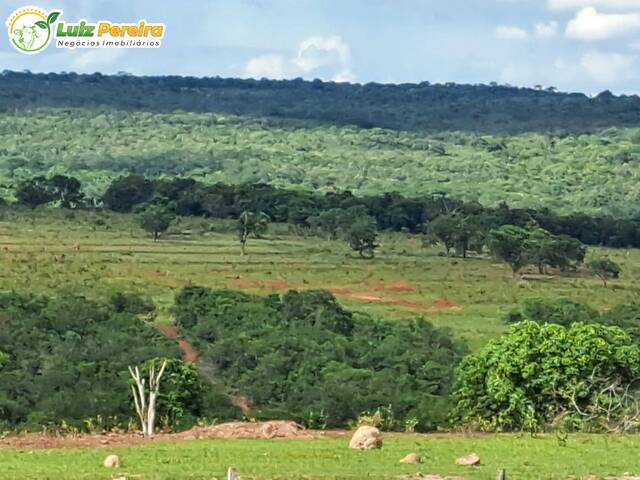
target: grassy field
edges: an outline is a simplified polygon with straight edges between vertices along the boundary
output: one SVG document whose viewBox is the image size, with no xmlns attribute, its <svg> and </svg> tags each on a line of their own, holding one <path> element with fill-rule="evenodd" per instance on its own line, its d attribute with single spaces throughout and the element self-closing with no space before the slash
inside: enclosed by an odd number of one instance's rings
<svg viewBox="0 0 640 480">
<path fill-rule="evenodd" d="M 581 275 L 564 277 L 540 276 L 529 273 L 520 280 L 514 280 L 506 266 L 486 258 L 459 259 L 441 257 L 439 248 L 422 248 L 420 238 L 399 234 L 382 236 L 379 253 L 373 261 L 360 260 L 343 242 L 330 242 L 314 237 L 305 238 L 288 233 L 286 226 L 273 226 L 266 239 L 249 241 L 248 255 L 241 257 L 232 224 L 187 218 L 173 228 L 173 233 L 155 244 L 135 223 L 133 217 L 102 212 L 67 212 L 59 210 L 32 211 L 4 212 L 0 218 L 0 289 L 58 294 L 65 292 L 104 295 L 117 290 L 139 292 L 151 298 L 159 307 L 158 322 L 171 323 L 169 311 L 177 291 L 186 285 L 234 288 L 264 294 L 295 288 L 332 289 L 346 307 L 390 319 L 424 316 L 437 325 L 449 327 L 476 348 L 505 329 L 504 314 L 526 298 L 563 296 L 602 309 L 637 300 L 640 289 L 640 251 L 615 250 L 590 252 L 609 255 L 623 266 L 623 277 L 605 289 L 597 279 Z"/>
<path fill-rule="evenodd" d="M 347 439 L 295 440 L 206 440 L 158 443 L 135 447 L 39 450 L 0 449 L 1 478 L 5 480 L 43 479 L 109 479 L 116 474 L 124 474 L 130 479 L 158 480 L 203 479 L 223 478 L 227 466 L 234 465 L 242 478 L 267 479 L 281 478 L 294 479 L 396 479 L 416 473 L 461 477 L 467 479 L 494 479 L 499 468 L 505 468 L 509 478 L 521 480 L 565 479 L 621 477 L 625 473 L 640 471 L 640 458 L 637 454 L 640 443 L 638 436 L 571 436 L 564 445 L 553 436 L 537 438 L 503 435 L 475 437 L 396 435 L 387 439 L 382 450 L 365 452 L 348 450 Z M 455 459 L 473 451 L 481 456 L 481 467 L 464 467 L 455 465 Z M 102 460 L 112 452 L 120 456 L 122 467 L 116 471 L 104 469 Z M 404 465 L 398 461 L 411 451 L 423 455 L 424 464 Z"/>
</svg>

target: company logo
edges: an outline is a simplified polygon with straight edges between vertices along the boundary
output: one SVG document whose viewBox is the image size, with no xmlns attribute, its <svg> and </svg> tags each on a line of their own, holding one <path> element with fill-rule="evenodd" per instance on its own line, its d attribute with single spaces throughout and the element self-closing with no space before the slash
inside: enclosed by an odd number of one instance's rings
<svg viewBox="0 0 640 480">
<path fill-rule="evenodd" d="M 53 11 L 48 14 L 43 10 L 37 7 L 23 7 L 13 12 L 7 22 L 9 37 L 13 46 L 19 51 L 26 54 L 32 54 L 37 53 L 47 47 L 53 37 L 52 26 L 60 15 L 62 11 Z"/>
<path fill-rule="evenodd" d="M 54 39 L 56 48 L 159 48 L 165 31 L 165 25 L 161 23 L 152 23 L 142 19 L 134 23 L 119 23 L 103 20 L 92 22 L 82 19 L 76 22 L 66 22 L 61 19 L 62 10 L 55 10 L 48 12 L 38 7 L 29 6 L 18 9 L 11 14 L 7 21 L 9 37 L 12 44 L 18 51 L 27 54 L 41 53 Z"/>
</svg>

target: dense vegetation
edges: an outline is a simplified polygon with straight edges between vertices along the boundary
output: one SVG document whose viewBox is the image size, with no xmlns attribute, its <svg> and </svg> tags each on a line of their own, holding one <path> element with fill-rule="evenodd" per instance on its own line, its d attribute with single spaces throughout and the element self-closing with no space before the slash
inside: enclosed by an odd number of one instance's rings
<svg viewBox="0 0 640 480">
<path fill-rule="evenodd" d="M 0 429 L 15 428 L 66 428 L 97 430 L 135 427 L 127 366 L 142 365 L 157 357 L 172 358 L 158 412 L 161 425 L 173 427 L 188 425 L 201 417 L 232 414 L 225 397 L 215 392 L 210 384 L 193 375 L 179 359 L 179 351 L 174 342 L 166 339 L 133 313 L 145 309 L 143 303 L 133 297 L 121 294 L 114 297 L 112 302 L 103 304 L 80 297 L 63 296 L 58 298 L 4 293 L 0 295 L 0 404 Z"/>
<path fill-rule="evenodd" d="M 575 262 L 581 263 L 585 255 L 579 243 L 616 247 L 640 247 L 640 218 L 618 219 L 610 216 L 582 214 L 559 215 L 547 209 L 531 209 L 511 208 L 504 202 L 494 208 L 450 198 L 440 193 L 411 198 L 395 193 L 356 197 L 350 191 L 323 194 L 277 188 L 263 184 L 224 185 L 204 185 L 192 179 L 149 179 L 135 174 L 114 178 L 101 198 L 89 198 L 78 179 L 60 174 L 49 178 L 41 176 L 25 179 L 15 186 L 15 195 L 18 204 L 34 208 L 41 205 L 57 205 L 68 208 L 100 205 L 117 212 L 142 212 L 140 225 L 157 239 L 159 233 L 168 229 L 176 215 L 239 219 L 244 215 L 251 215 L 260 220 L 262 234 L 268 221 L 290 224 L 298 233 L 316 233 L 332 241 L 341 233 L 352 243 L 358 244 L 349 235 L 354 230 L 369 230 L 369 225 L 377 229 L 427 234 L 426 242 L 438 242 L 444 245 L 447 254 L 454 248 L 464 258 L 468 250 L 481 252 L 485 246 L 496 247 L 500 238 L 522 236 L 523 250 L 532 250 L 528 246 L 535 245 L 538 251 L 529 251 L 518 263 L 535 263 L 542 270 L 545 263 L 552 267 L 566 268 Z M 558 252 L 562 252 L 562 258 L 549 258 Z M 498 255 L 513 266 L 513 262 Z M 376 239 L 369 239 L 372 246 Z"/>
<path fill-rule="evenodd" d="M 5 111 L 36 107 L 91 108 L 108 106 L 119 110 L 216 112 L 307 121 L 372 128 L 377 127 L 399 130 L 468 131 L 491 133 L 534 131 L 585 131 L 612 126 L 639 125 L 640 98 L 633 96 L 616 97 L 607 91 L 594 98 L 578 93 L 559 93 L 552 89 L 531 89 L 496 85 L 465 85 L 428 83 L 393 85 L 370 83 L 363 85 L 316 81 L 310 82 L 298 79 L 288 81 L 181 77 L 175 76 L 153 77 L 116 76 L 67 74 L 35 74 L 4 71 L 0 78 L 0 103 Z"/>
<path fill-rule="evenodd" d="M 637 380 L 640 373 L 640 348 L 622 329 L 594 324 L 574 323 L 569 327 L 531 322 L 524 322 L 513 326 L 506 335 L 490 343 L 479 352 L 465 358 L 458 370 L 454 397 L 456 405 L 452 415 L 457 422 L 488 430 L 540 430 L 552 424 L 557 428 L 588 429 L 611 431 L 636 431 L 640 425 L 638 411 Z"/>
<path fill-rule="evenodd" d="M 464 350 L 445 332 L 420 319 L 409 321 L 376 321 L 364 315 L 351 313 L 339 305 L 331 294 L 322 291 L 290 292 L 265 298 L 236 292 L 188 286 L 177 296 L 175 310 L 177 322 L 194 340 L 201 353 L 202 368 L 251 400 L 257 408 L 259 416 L 292 418 L 316 428 L 345 426 L 349 422 L 354 422 L 362 412 L 384 407 L 395 420 L 389 428 L 402 428 L 406 423 L 420 430 L 428 430 L 445 424 L 453 369 Z"/>
<path fill-rule="evenodd" d="M 548 207 L 557 212 L 606 212 L 621 218 L 638 214 L 640 142 L 640 122 L 636 97 L 585 97 L 500 87 L 426 86 L 360 86 L 317 84 L 306 82 L 264 82 L 206 79 L 113 77 L 73 75 L 27 75 L 11 73 L 0 77 L 0 182 L 7 197 L 13 185 L 30 176 L 64 174 L 80 178 L 90 198 L 100 198 L 113 178 L 131 172 L 151 177 L 178 176 L 193 178 L 207 184 L 265 183 L 283 188 L 325 192 L 350 191 L 359 196 L 397 191 L 410 198 L 436 192 L 444 192 L 453 197 L 493 207 L 504 201 L 515 207 Z M 375 109 L 369 115 L 374 128 L 360 128 L 352 119 L 359 109 Z M 416 97 L 414 90 L 433 96 L 441 109 Z M 301 121 L 294 110 L 305 112 Z M 510 128 L 526 133 L 507 133 Z M 325 118 L 322 113 L 335 111 Z"/>
</svg>

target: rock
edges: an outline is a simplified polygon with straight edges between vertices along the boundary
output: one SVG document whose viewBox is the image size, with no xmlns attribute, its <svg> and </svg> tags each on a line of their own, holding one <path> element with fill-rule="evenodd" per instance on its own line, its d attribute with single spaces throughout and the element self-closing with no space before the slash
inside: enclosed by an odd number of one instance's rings
<svg viewBox="0 0 640 480">
<path fill-rule="evenodd" d="M 417 464 L 422 463 L 422 457 L 418 454 L 414 453 L 410 453 L 400 460 L 400 463 L 409 464 Z"/>
<path fill-rule="evenodd" d="M 348 448 L 365 450 L 381 448 L 382 446 L 382 439 L 380 431 L 377 428 L 369 426 L 361 426 L 354 434 Z"/>
<path fill-rule="evenodd" d="M 473 453 L 471 454 L 457 459 L 456 462 L 457 465 L 470 466 L 475 466 L 480 464 L 480 458 L 477 454 Z"/>
<path fill-rule="evenodd" d="M 120 461 L 118 456 L 116 455 L 110 455 L 105 458 L 105 459 L 103 463 L 104 466 L 108 468 L 119 468 L 120 466 Z"/>
</svg>

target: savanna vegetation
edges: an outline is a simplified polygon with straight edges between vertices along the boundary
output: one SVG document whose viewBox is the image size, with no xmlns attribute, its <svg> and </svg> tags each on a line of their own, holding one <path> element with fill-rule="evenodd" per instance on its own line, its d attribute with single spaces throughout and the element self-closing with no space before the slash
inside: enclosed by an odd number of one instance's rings
<svg viewBox="0 0 640 480">
<path fill-rule="evenodd" d="M 480 451 L 489 469 L 506 465 L 517 478 L 551 478 L 557 474 L 616 474 L 620 463 L 607 454 L 597 464 L 583 459 L 609 450 L 600 438 L 582 433 L 637 433 L 640 423 L 639 199 L 640 99 L 603 93 L 596 97 L 495 85 L 355 85 L 301 81 L 268 81 L 2 72 L 0 88 L 0 428 L 65 432 L 137 429 L 128 366 L 136 365 L 145 373 L 167 364 L 158 404 L 159 427 L 172 430 L 229 419 L 292 419 L 314 430 L 372 424 L 389 431 L 479 430 L 489 432 L 556 432 L 536 442 L 508 436 L 447 438 L 436 447 L 420 437 L 389 437 L 389 446 L 377 454 L 379 478 L 394 478 L 417 468 L 398 465 L 399 450 L 426 448 L 429 471 L 454 474 L 450 442 Z M 157 476 L 138 451 L 123 450 L 144 478 L 183 478 L 217 475 L 232 454 L 246 474 L 282 475 L 282 455 L 305 457 L 284 474 L 328 478 L 362 474 L 362 458 L 336 452 L 337 440 L 325 439 L 312 448 L 322 461 L 310 463 L 308 446 L 290 441 L 290 452 L 262 441 L 247 444 L 265 454 L 259 465 L 237 444 L 224 444 L 218 452 L 205 442 L 174 446 L 181 456 L 162 462 L 167 469 Z M 86 476 L 96 451 L 80 454 L 70 478 Z M 26 479 L 15 453 L 0 452 L 9 475 Z M 541 455 L 565 459 L 559 470 L 533 460 Z M 195 454 L 210 471 L 183 468 Z M 631 448 L 636 440 L 621 435 L 605 441 Z M 480 468 L 464 474 L 484 479 L 490 471 Z M 148 445 L 145 451 L 160 455 L 164 445 Z M 46 478 L 37 467 L 32 478 Z"/>
<path fill-rule="evenodd" d="M 178 176 L 193 178 L 206 184 L 266 183 L 283 188 L 327 192 L 350 191 L 357 195 L 378 195 L 384 192 L 398 192 L 410 198 L 441 191 L 452 197 L 496 207 L 502 200 L 514 207 L 546 207 L 561 213 L 578 212 L 609 213 L 622 218 L 638 215 L 638 166 L 640 137 L 637 98 L 605 95 L 595 99 L 549 92 L 498 87 L 450 86 L 357 86 L 320 84 L 308 82 L 265 82 L 206 79 L 108 77 L 97 75 L 36 75 L 6 73 L 0 76 L 0 180 L 8 197 L 12 186 L 29 177 L 65 174 L 80 179 L 90 198 L 99 198 L 113 179 L 129 172 L 149 177 Z M 359 108 L 371 109 L 369 129 L 351 120 Z M 442 114 L 428 101 L 421 101 L 420 91 L 442 106 Z M 474 117 L 474 101 L 479 111 Z M 296 116 L 297 108 L 306 114 Z"/>
</svg>

